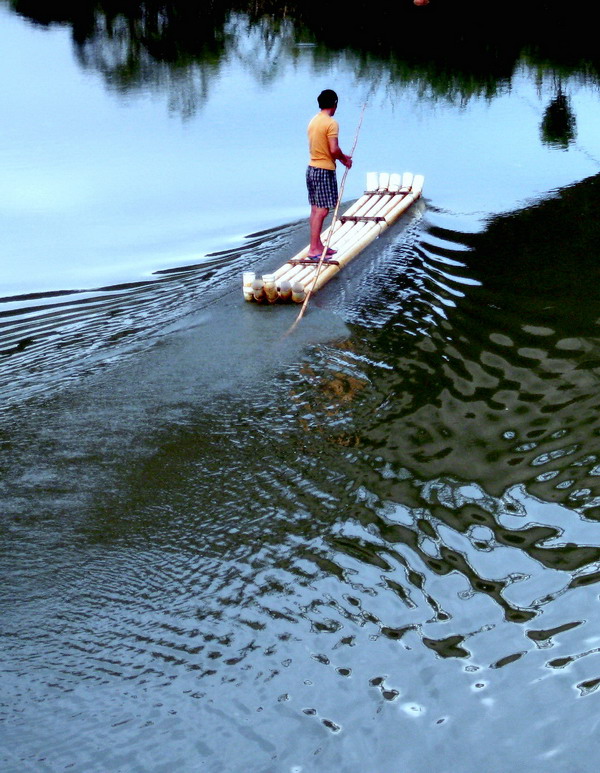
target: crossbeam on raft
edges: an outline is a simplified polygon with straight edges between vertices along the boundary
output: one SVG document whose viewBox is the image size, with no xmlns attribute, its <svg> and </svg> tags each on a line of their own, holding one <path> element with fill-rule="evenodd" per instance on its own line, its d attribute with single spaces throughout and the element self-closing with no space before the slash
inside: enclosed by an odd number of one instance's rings
<svg viewBox="0 0 600 773">
<path fill-rule="evenodd" d="M 342 223 L 349 222 L 380 222 L 385 221 L 385 217 L 379 216 L 350 216 L 343 215 L 339 219 Z"/>
<path fill-rule="evenodd" d="M 293 265 L 318 265 L 321 261 L 320 256 L 316 258 L 311 258 L 291 259 L 287 261 L 288 264 Z M 328 265 L 332 264 L 335 265 L 339 265 L 338 261 L 327 258 L 323 260 L 324 264 Z"/>
<path fill-rule="evenodd" d="M 410 192 L 410 188 L 404 188 L 394 191 L 387 190 L 381 191 L 377 192 L 384 192 L 388 195 L 399 196 L 404 196 Z M 365 190 L 363 195 L 373 195 L 374 191 L 372 190 Z"/>
<path fill-rule="evenodd" d="M 243 294 L 247 301 L 275 303 L 292 301 L 302 304 L 308 292 L 314 293 L 319 289 L 401 216 L 421 195 L 425 177 L 407 172 L 403 174 L 375 173 L 367 173 L 366 191 L 340 218 L 336 218 L 321 234 L 321 240 L 335 250 L 335 260 L 324 260 L 309 258 L 309 245 L 272 273 L 258 276 L 253 272 L 243 272 Z"/>
</svg>

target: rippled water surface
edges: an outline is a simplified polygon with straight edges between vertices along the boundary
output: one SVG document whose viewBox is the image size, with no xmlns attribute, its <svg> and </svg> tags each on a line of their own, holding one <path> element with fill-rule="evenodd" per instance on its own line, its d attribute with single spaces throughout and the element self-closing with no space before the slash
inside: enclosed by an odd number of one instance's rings
<svg viewBox="0 0 600 773">
<path fill-rule="evenodd" d="M 598 93 L 579 85 L 578 140 L 561 149 L 542 145 L 537 132 L 518 153 L 519 122 L 493 156 L 488 153 L 500 112 L 530 108 L 535 82 L 522 70 L 510 95 L 455 108 L 425 103 L 408 131 L 425 133 L 433 152 L 423 200 L 315 297 L 296 333 L 286 336 L 298 308 L 244 304 L 239 286 L 242 269 L 272 270 L 306 243 L 305 221 L 282 214 L 282 202 L 265 194 L 266 216 L 253 235 L 234 243 L 227 226 L 215 227 L 223 247 L 194 261 L 168 259 L 151 278 L 128 268 L 127 282 L 100 290 L 39 286 L 28 296 L 6 293 L 0 308 L 1 695 L 0 734 L 3 771 L 153 772 L 236 771 L 385 773 L 545 771 L 590 773 L 596 769 L 600 655 L 600 491 L 598 213 L 600 180 L 588 123 Z M 474 158 L 471 168 L 441 149 L 453 123 L 466 127 Z M 329 73 L 344 72 L 344 60 L 335 57 L 321 64 Z M 365 155 L 374 160 L 376 142 L 366 132 Z M 200 220 L 194 239 L 209 241 L 208 230 Z M 415 172 L 426 162 L 427 148 L 420 147 Z M 395 112 L 381 109 L 386 132 Z M 460 168 L 474 185 L 462 188 Z"/>
</svg>

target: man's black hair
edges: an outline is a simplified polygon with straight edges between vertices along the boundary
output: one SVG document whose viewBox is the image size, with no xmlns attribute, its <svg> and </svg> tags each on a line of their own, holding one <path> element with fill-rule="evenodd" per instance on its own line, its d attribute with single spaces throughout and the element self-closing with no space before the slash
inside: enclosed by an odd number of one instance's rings
<svg viewBox="0 0 600 773">
<path fill-rule="evenodd" d="M 334 107 L 337 105 L 338 99 L 336 92 L 330 89 L 325 89 L 319 94 L 318 99 L 318 104 L 321 109 L 325 109 Z"/>
</svg>

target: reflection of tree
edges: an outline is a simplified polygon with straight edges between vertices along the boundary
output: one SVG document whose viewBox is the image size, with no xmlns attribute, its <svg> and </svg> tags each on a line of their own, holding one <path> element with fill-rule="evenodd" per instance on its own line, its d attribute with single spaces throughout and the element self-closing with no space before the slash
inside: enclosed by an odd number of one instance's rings
<svg viewBox="0 0 600 773">
<path fill-rule="evenodd" d="M 558 92 L 546 109 L 541 124 L 541 133 L 542 141 L 550 145 L 564 149 L 575 139 L 576 129 L 576 121 L 570 103 L 568 96 L 563 93 L 559 84 Z"/>
<path fill-rule="evenodd" d="M 152 89 L 167 91 L 172 108 L 185 115 L 195 112 L 206 98 L 209 87 L 226 58 L 226 36 L 225 27 L 229 11 L 227 4 L 217 1 L 200 7 L 181 2 L 130 2 L 123 0 L 96 2 L 81 0 L 77 5 L 65 2 L 46 3 L 39 0 L 13 0 L 11 4 L 14 10 L 40 24 L 63 23 L 71 25 L 78 59 L 82 66 L 100 71 L 111 88 L 123 92 Z"/>
<path fill-rule="evenodd" d="M 380 0 L 375 13 L 361 12 L 360 19 L 338 0 L 283 2 L 279 0 L 215 0 L 195 5 L 184 1 L 80 0 L 76 5 L 65 0 L 11 0 L 10 5 L 16 12 L 40 24 L 63 23 L 71 26 L 81 65 L 99 70 L 111 87 L 119 90 L 156 89 L 168 91 L 172 107 L 185 114 L 193 113 L 205 99 L 211 83 L 229 57 L 244 63 L 262 82 L 273 80 L 284 62 L 296 56 L 295 47 L 300 42 L 320 43 L 329 50 L 344 51 L 353 61 L 357 79 L 370 86 L 384 78 L 389 91 L 410 82 L 427 98 L 448 98 L 461 103 L 474 95 L 490 97 L 509 84 L 517 62 L 526 50 L 530 61 L 542 60 L 567 72 L 582 68 L 596 80 L 598 75 L 596 42 L 588 26 L 574 18 L 561 19 L 561 36 L 556 36 L 557 20 L 545 3 L 534 23 L 519 15 L 520 24 L 514 24 L 514 15 L 521 6 L 509 1 L 495 9 L 487 3 L 485 20 L 481 15 L 481 3 L 465 0 L 459 4 L 432 3 L 425 14 L 408 0 Z M 565 24 L 580 24 L 577 34 L 562 34 Z M 320 47 L 303 53 L 318 59 L 323 53 Z"/>
<path fill-rule="evenodd" d="M 290 58 L 295 56 L 296 32 L 290 20 L 283 19 L 261 18 L 253 21 L 249 16 L 241 15 L 231 16 L 227 29 L 229 33 L 228 38 L 231 44 L 231 54 L 248 69 L 264 84 L 273 82 L 277 78 L 284 59 L 287 63 Z"/>
<path fill-rule="evenodd" d="M 170 108 L 184 115 L 192 115 L 207 97 L 210 84 L 219 71 L 223 57 L 223 41 L 213 34 L 204 37 L 202 48 L 198 47 L 196 57 L 180 57 L 177 52 L 176 40 L 172 39 L 172 31 L 167 32 L 161 28 L 160 20 L 155 16 L 138 19 L 119 15 L 112 17 L 97 15 L 94 20 L 93 31 L 77 44 L 77 57 L 82 66 L 102 73 L 110 88 L 123 92 L 139 90 L 159 90 L 168 92 Z M 200 45 L 200 34 L 195 42 L 196 47 Z"/>
</svg>

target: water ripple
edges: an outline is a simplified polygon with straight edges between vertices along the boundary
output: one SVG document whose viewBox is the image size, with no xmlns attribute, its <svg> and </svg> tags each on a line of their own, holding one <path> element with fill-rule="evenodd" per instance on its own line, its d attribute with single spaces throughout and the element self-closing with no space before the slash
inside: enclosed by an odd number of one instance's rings
<svg viewBox="0 0 600 773">
<path fill-rule="evenodd" d="M 266 258 L 273 250 L 288 243 L 294 228 L 258 234 L 242 249 L 227 252 L 208 258 L 199 265 L 157 273 L 157 280 L 107 288 L 98 291 L 39 294 L 25 297 L 0 299 L 0 387 L 3 397 L 1 411 L 34 395 L 51 393 L 132 349 L 139 350 L 153 344 L 155 338 L 197 308 L 205 308 L 220 298 L 223 286 L 231 287 L 231 282 L 241 271 Z"/>
<path fill-rule="evenodd" d="M 544 770 L 543 755 L 564 739 L 564 716 L 590 730 L 589 700 L 597 693 L 600 554 L 597 518 L 600 453 L 595 368 L 597 341 L 569 314 L 524 313 L 536 302 L 505 294 L 480 267 L 482 259 L 472 234 L 447 233 L 432 214 L 378 243 L 377 270 L 358 264 L 334 293 L 324 291 L 310 318 L 314 327 L 303 340 L 277 343 L 289 320 L 285 310 L 228 305 L 221 314 L 211 311 L 203 329 L 176 327 L 151 346 L 55 391 L 53 400 L 6 412 L 13 424 L 2 424 L 1 489 L 4 505 L 0 600 L 3 610 L 3 679 L 10 699 L 0 705 L 3 726 L 34 736 L 50 769 L 68 763 L 87 773 L 120 767 L 119 742 L 132 769 L 158 770 L 167 763 L 157 738 L 180 738 L 182 761 L 201 758 L 209 769 L 243 770 L 249 754 L 292 770 L 314 756 L 323 769 L 344 769 L 346 755 L 368 747 L 378 770 L 397 757 L 397 733 L 411 734 L 406 767 L 419 773 L 430 766 L 422 751 L 433 744 L 452 754 L 457 722 L 474 750 L 476 768 L 487 769 L 480 747 L 481 722 L 535 756 L 532 769 Z M 53 707 L 69 718 L 67 737 L 53 742 Z M 39 749 L 23 744 L 23 765 L 37 763 Z M 514 724 L 515 714 L 534 717 L 539 729 Z M 188 285 L 160 286 L 173 301 Z M 568 744 L 555 757 L 561 765 L 569 758 Z M 33 378 L 34 355 L 20 385 Z M 331 307 L 348 322 L 335 327 Z M 126 301 L 134 309 L 148 289 Z M 51 351 L 36 357 L 58 366 Z M 156 296 L 141 314 L 158 308 Z"/>
</svg>

